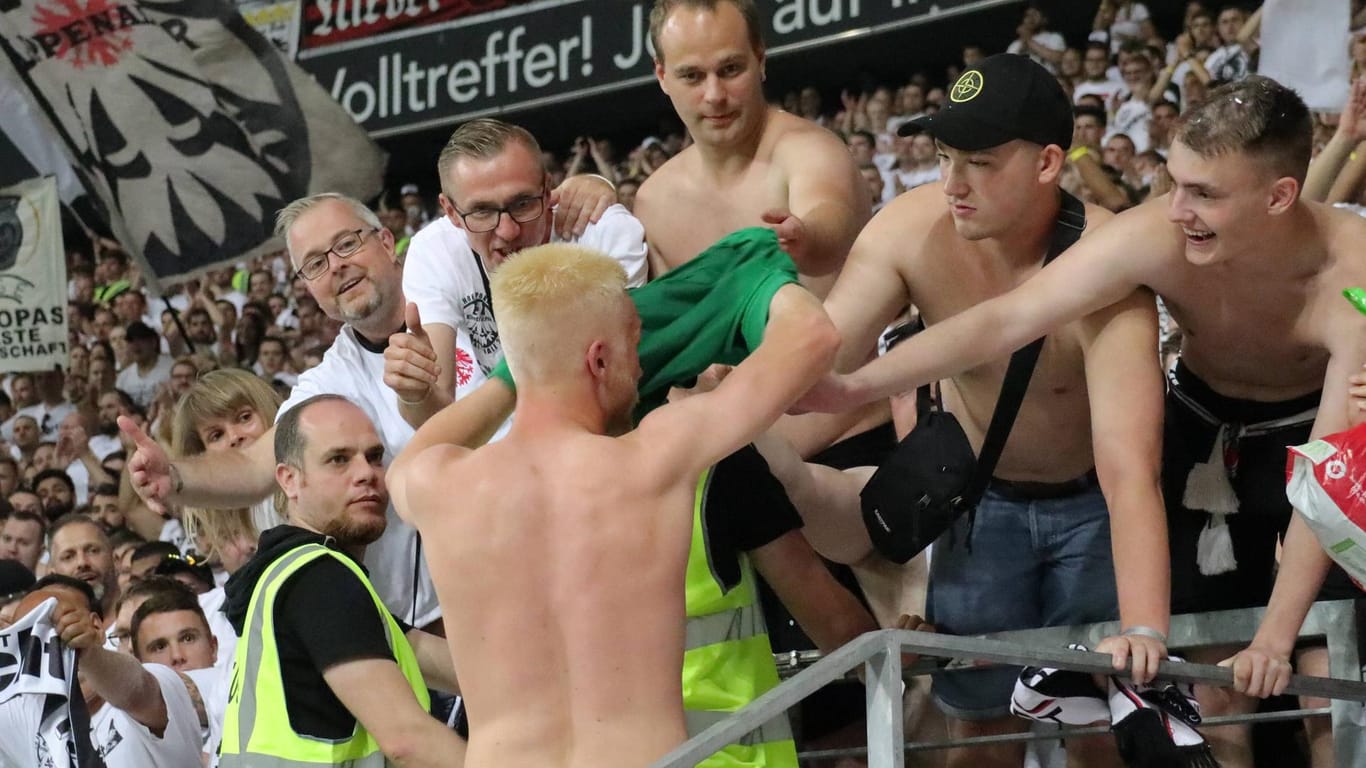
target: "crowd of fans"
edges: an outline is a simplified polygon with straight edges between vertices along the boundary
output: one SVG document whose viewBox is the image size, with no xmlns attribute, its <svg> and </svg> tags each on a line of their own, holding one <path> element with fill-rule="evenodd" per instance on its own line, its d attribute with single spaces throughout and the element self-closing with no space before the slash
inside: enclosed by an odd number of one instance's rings
<svg viewBox="0 0 1366 768">
<path fill-rule="evenodd" d="M 7 374 L 0 393 L 0 556 L 23 567 L 0 563 L 0 606 L 32 587 L 35 575 L 60 574 L 90 583 L 110 626 L 110 646 L 186 671 L 230 664 L 234 635 L 216 615 L 214 590 L 253 553 L 257 534 L 273 520 L 268 509 L 151 511 L 132 492 L 123 466 L 133 448 L 119 432 L 118 417 L 128 417 L 180 456 L 244 447 L 268 429 L 299 375 L 319 363 L 341 326 L 324 314 L 282 251 L 152 292 L 120 245 L 101 238 L 69 253 L 69 363 L 57 370 Z M 1158 30 L 1142 2 L 1101 0 L 1088 37 L 1072 40 L 1051 29 L 1045 13 L 1032 6 L 1024 11 L 1010 52 L 1028 54 L 1054 74 L 1075 103 L 1074 132 L 1062 186 L 1086 200 L 1118 212 L 1172 189 L 1164 164 L 1176 115 L 1212 87 L 1257 71 L 1260 12 L 1240 4 L 1187 3 L 1180 30 Z M 833 104 L 814 86 L 781 93 L 781 107 L 838 133 L 856 162 L 875 210 L 910 189 L 940 180 L 937 146 L 927 134 L 899 137 L 896 129 L 910 119 L 941 109 L 961 71 L 990 53 L 968 42 L 959 63 L 942 72 L 913 71 L 899 84 L 840 94 Z M 630 210 L 641 182 L 691 142 L 682 128 L 646 137 L 630 149 L 585 134 L 562 154 L 542 154 L 551 187 L 578 173 L 598 174 L 615 184 L 620 202 Z M 1321 115 L 1307 197 L 1346 204 L 1366 203 L 1366 159 L 1360 86 L 1342 116 Z M 411 237 L 441 211 L 411 183 L 379 200 L 376 213 L 403 251 Z M 1365 33 L 1353 36 L 1350 55 L 1354 77 L 1366 67 Z M 1178 345 L 1172 328 L 1163 349 L 1173 355 Z M 172 627 L 153 619 L 158 613 L 179 617 Z M 1354 26 L 1366 21 L 1354 2 Z"/>
</svg>

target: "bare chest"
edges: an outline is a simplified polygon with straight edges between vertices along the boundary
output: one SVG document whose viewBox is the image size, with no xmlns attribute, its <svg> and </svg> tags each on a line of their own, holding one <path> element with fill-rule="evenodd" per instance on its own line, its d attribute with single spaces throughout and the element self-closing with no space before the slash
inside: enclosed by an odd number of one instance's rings
<svg viewBox="0 0 1366 768">
<path fill-rule="evenodd" d="M 1329 355 L 1319 316 L 1317 280 L 1297 284 L 1293 281 L 1241 283 L 1185 280 L 1173 283 L 1161 296 L 1182 334 L 1181 356 L 1188 366 L 1217 390 L 1230 396 L 1261 400 L 1272 400 L 1293 397 L 1321 387 Z"/>
<path fill-rule="evenodd" d="M 787 207 L 787 186 L 769 170 L 756 166 L 734 182 L 726 185 L 707 183 L 699 178 L 675 185 L 660 203 L 661 209 L 645 225 L 651 245 L 671 270 L 689 261 L 725 236 L 742 228 L 762 225 L 762 215 L 766 210 Z"/>
</svg>

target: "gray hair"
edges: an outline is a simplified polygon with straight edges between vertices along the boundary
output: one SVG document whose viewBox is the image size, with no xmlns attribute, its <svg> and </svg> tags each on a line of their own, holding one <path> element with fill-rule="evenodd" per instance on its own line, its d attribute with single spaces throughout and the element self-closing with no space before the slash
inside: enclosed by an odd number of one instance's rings
<svg viewBox="0 0 1366 768">
<path fill-rule="evenodd" d="M 288 233 L 298 218 L 306 212 L 327 201 L 339 201 L 350 207 L 352 211 L 364 224 L 377 230 L 384 228 L 377 215 L 367 206 L 357 199 L 338 193 L 327 192 L 316 194 L 295 200 L 278 212 L 274 230 L 275 235 L 284 238 L 288 250 Z M 290 251 L 291 262 L 295 255 Z"/>
</svg>

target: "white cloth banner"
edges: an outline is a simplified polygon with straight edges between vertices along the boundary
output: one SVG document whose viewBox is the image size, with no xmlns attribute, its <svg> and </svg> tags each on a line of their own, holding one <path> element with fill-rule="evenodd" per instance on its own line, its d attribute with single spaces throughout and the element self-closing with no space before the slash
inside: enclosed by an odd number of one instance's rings
<svg viewBox="0 0 1366 768">
<path fill-rule="evenodd" d="M 103 765 L 90 746 L 88 718 L 84 714 L 84 702 L 75 686 L 76 652 L 60 644 L 51 616 L 58 601 L 49 599 L 0 632 L 0 762 L 7 760 L 15 766 L 42 768 L 83 768 Z"/>
<path fill-rule="evenodd" d="M 1350 75 L 1350 0 L 1266 0 L 1262 12 L 1260 62 L 1258 72 L 1296 90 L 1312 110 L 1339 112 L 1347 99 Z"/>
<path fill-rule="evenodd" d="M 67 283 L 56 182 L 50 176 L 28 181 L 0 191 L 0 372 L 36 371 L 68 364 L 66 319 Z"/>
</svg>

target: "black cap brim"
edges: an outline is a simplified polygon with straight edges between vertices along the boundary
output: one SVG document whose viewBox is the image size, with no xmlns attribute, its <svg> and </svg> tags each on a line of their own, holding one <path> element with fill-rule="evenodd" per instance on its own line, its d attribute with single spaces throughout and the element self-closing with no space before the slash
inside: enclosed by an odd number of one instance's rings
<svg viewBox="0 0 1366 768">
<path fill-rule="evenodd" d="M 983 150 L 1003 145 L 1017 138 L 1017 131 L 1007 127 L 997 127 L 986 123 L 978 117 L 951 108 L 941 110 L 937 113 L 918 117 L 904 123 L 897 130 L 897 134 L 904 137 L 924 132 L 930 134 L 935 140 L 955 149 L 969 152 Z"/>
</svg>

